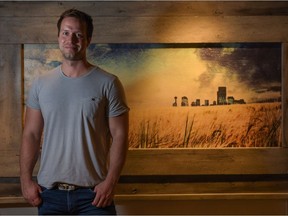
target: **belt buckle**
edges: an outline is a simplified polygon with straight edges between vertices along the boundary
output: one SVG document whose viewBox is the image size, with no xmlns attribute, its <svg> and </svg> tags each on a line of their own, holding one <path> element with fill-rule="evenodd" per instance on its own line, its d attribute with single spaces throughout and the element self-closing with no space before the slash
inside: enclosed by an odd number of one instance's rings
<svg viewBox="0 0 288 216">
<path fill-rule="evenodd" d="M 63 183 L 59 183 L 58 185 L 58 189 L 61 190 L 68 191 L 72 191 L 76 190 L 76 186 L 74 185 Z"/>
</svg>

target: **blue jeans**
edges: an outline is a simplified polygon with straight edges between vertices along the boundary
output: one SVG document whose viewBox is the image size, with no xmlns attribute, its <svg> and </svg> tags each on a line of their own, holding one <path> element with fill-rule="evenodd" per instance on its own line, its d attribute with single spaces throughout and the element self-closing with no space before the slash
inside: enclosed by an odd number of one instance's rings
<svg viewBox="0 0 288 216">
<path fill-rule="evenodd" d="M 103 208 L 99 208 L 91 204 L 94 199 L 96 194 L 92 189 L 87 188 L 82 188 L 72 191 L 67 191 L 55 189 L 47 189 L 42 187 L 42 192 L 40 195 L 42 199 L 42 204 L 38 207 L 38 211 L 39 215 L 63 215 L 67 214 L 72 215 L 72 214 L 81 215 L 116 215 L 116 211 L 114 203 L 110 206 Z"/>
</svg>

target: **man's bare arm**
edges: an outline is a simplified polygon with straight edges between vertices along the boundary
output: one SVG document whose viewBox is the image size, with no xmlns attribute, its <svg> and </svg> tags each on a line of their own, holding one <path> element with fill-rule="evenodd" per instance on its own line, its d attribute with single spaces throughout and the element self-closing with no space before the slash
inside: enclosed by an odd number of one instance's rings
<svg viewBox="0 0 288 216">
<path fill-rule="evenodd" d="M 108 172 L 106 179 L 101 183 L 95 187 L 96 196 L 92 204 L 99 207 L 104 207 L 110 205 L 113 199 L 114 194 L 114 190 L 118 181 L 123 167 L 125 163 L 128 147 L 128 141 L 129 121 L 129 117 L 128 113 L 123 114 L 123 115 L 115 117 L 109 119 L 109 125 L 111 134 L 113 139 L 110 151 L 110 160 Z"/>
<path fill-rule="evenodd" d="M 21 183 L 22 193 L 24 197 L 30 204 L 34 206 L 38 206 L 42 202 L 39 193 L 41 190 L 38 184 L 33 181 L 32 177 L 34 168 L 38 158 L 40 147 L 41 137 L 44 123 L 41 111 L 27 107 L 25 119 L 25 122 L 20 151 L 20 177 Z"/>
</svg>

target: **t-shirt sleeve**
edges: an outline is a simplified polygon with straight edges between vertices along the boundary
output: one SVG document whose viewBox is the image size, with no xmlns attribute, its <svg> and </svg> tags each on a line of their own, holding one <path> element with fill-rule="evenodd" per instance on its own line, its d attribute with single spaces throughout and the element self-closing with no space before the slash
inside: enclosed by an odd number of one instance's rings
<svg viewBox="0 0 288 216">
<path fill-rule="evenodd" d="M 108 117 L 113 117 L 118 116 L 130 110 L 127 104 L 126 98 L 123 86 L 119 79 L 116 76 L 115 78 L 111 84 L 108 97 Z"/>
<path fill-rule="evenodd" d="M 26 106 L 30 107 L 31 108 L 40 110 L 39 97 L 38 83 L 38 79 L 35 79 L 33 82 L 28 94 L 28 97 L 26 102 Z"/>
</svg>

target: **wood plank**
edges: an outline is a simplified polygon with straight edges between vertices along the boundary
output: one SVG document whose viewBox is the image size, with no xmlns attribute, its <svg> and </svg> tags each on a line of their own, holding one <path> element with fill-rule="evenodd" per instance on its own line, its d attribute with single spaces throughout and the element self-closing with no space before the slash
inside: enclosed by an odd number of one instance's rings
<svg viewBox="0 0 288 216">
<path fill-rule="evenodd" d="M 0 45 L 0 114 L 0 144 L 1 148 L 0 155 L 1 155 L 0 160 L 1 167 L 0 172 L 0 176 L 18 175 L 18 157 L 16 156 L 19 151 L 19 145 L 21 140 L 22 128 L 22 101 L 21 90 L 22 92 L 21 76 L 22 72 L 21 71 L 21 45 Z"/>
<path fill-rule="evenodd" d="M 239 1 L 228 2 L 226 1 L 171 1 L 108 1 L 81 1 L 43 2 L 36 1 L 32 2 L 21 2 L 0 2 L 0 17 L 49 17 L 54 16 L 58 17 L 64 10 L 75 7 L 76 8 L 84 11 L 93 16 L 103 16 L 122 17 L 127 16 L 133 17 L 170 16 L 253 16 L 270 15 L 268 16 L 288 15 L 288 3 L 283 1 L 278 2 L 270 1 L 265 2 Z"/>
<path fill-rule="evenodd" d="M 138 195 L 145 194 L 149 195 L 158 194 L 221 194 L 238 194 L 242 193 L 249 194 L 255 194 L 264 193 L 268 194 L 277 193 L 283 193 L 288 194 L 288 181 L 264 181 L 246 182 L 237 181 L 233 182 L 215 182 L 177 183 L 136 183 L 122 184 L 120 183 L 117 185 L 116 192 L 117 195 Z"/>
<path fill-rule="evenodd" d="M 133 150 L 129 151 L 127 162 L 122 173 L 124 175 L 183 175 L 228 174 L 286 174 L 288 169 L 288 149 L 282 148 L 234 148 L 232 149 L 175 149 Z"/>
<path fill-rule="evenodd" d="M 19 153 L 20 139 L 18 143 L 18 146 L 9 150 L 4 150 L 5 144 L 1 145 L 0 152 L 0 177 L 18 177 L 20 173 L 19 166 Z M 33 175 L 36 176 L 39 168 L 39 163 L 37 163 L 33 172 Z"/>
<path fill-rule="evenodd" d="M 288 148 L 249 148 L 245 149 L 241 148 L 235 148 L 231 149 L 162 149 L 140 150 L 129 150 L 126 164 L 121 175 L 125 176 L 174 175 L 223 175 L 254 174 L 287 174 L 288 166 Z M 19 156 L 17 151 L 0 151 L 2 156 L 0 159 L 0 177 L 15 177 L 19 175 L 19 170 L 18 166 Z M 34 172 L 35 176 L 37 172 L 37 167 Z"/>
<path fill-rule="evenodd" d="M 287 91 L 288 83 L 288 43 L 283 43 L 282 48 L 283 49 L 282 54 L 283 67 L 282 82 L 282 103 L 283 113 L 282 111 L 283 117 L 283 147 L 288 147 L 288 105 L 288 89 Z"/>
<path fill-rule="evenodd" d="M 197 201 L 212 200 L 216 201 L 219 200 L 248 200 L 252 203 L 252 200 L 286 200 L 288 197 L 288 193 L 260 193 L 256 194 L 242 193 L 230 194 L 213 193 L 209 194 L 159 194 L 149 195 L 145 194 L 137 195 L 115 195 L 115 204 L 120 203 L 123 201 L 151 201 L 155 202 L 164 201 L 188 201 L 199 200 Z M 25 199 L 21 196 L 17 197 L 13 196 L 7 197 L 0 197 L 0 208 L 14 207 L 28 207 L 30 206 Z"/>
<path fill-rule="evenodd" d="M 22 130 L 22 109 L 21 92 L 22 88 L 21 79 L 21 45 L 0 45 L 0 105 L 0 140 L 1 150 L 13 150 L 17 151 L 20 142 Z"/>
<path fill-rule="evenodd" d="M 116 201 L 127 200 L 207 200 L 211 199 L 218 200 L 239 200 L 243 199 L 248 200 L 257 199 L 259 200 L 264 199 L 279 200 L 284 199 L 282 200 L 288 199 L 287 182 L 276 182 L 276 184 L 272 182 L 260 182 L 260 184 L 255 182 L 250 182 L 222 183 L 209 184 L 201 183 L 170 184 L 163 185 L 161 184 L 132 184 L 124 185 L 118 184 L 116 190 L 115 199 Z M 27 204 L 21 194 L 20 184 L 0 184 L 1 188 L 0 193 L 0 207 L 9 204 Z M 133 188 L 137 188 L 137 191 L 129 191 Z"/>
<path fill-rule="evenodd" d="M 173 201 L 180 200 L 213 200 L 238 200 L 265 199 L 277 199 L 277 200 L 281 199 L 285 200 L 288 199 L 288 193 L 207 193 L 205 194 L 152 194 L 154 195 L 149 194 L 129 195 L 115 195 L 115 200 L 148 200 L 152 200 L 156 201 L 163 200 L 169 201 L 167 200 L 175 200 Z"/>
<path fill-rule="evenodd" d="M 25 199 L 21 196 L 10 196 L 6 197 L 0 197 L 0 208 L 6 208 L 11 206 L 12 207 L 28 207 L 30 206 Z"/>
<path fill-rule="evenodd" d="M 56 22 L 57 22 L 56 18 L 36 18 L 38 19 L 32 18 L 23 18 L 19 17 L 13 18 L 5 18 L 0 18 L 0 29 L 5 29 L 5 31 L 0 31 L 0 43 L 8 44 L 12 44 L 14 43 L 18 44 L 33 43 L 57 43 L 57 31 Z"/>
<path fill-rule="evenodd" d="M 216 200 L 212 199 L 208 200 L 203 200 L 199 199 L 199 200 L 145 200 L 117 200 L 116 205 L 120 211 L 119 213 L 125 215 L 182 215 L 287 215 L 287 204 L 285 200 L 270 200 L 272 199 L 258 200 L 243 199 L 233 200 Z M 122 208 L 124 211 L 121 212 Z"/>
<path fill-rule="evenodd" d="M 3 150 L 5 147 L 6 142 L 5 143 L 1 144 L 0 156 L 1 154 L 0 161 L 0 176 L 3 177 L 12 177 L 19 176 L 19 149 L 17 148 L 9 150 L 11 151 Z M 20 140 L 19 143 L 20 145 Z"/>
<path fill-rule="evenodd" d="M 221 194 L 238 194 L 242 193 L 249 194 L 257 194 L 261 193 L 270 194 L 276 193 L 283 194 L 288 194 L 288 180 L 276 180 L 270 181 L 266 180 L 262 181 L 230 181 L 225 182 L 219 181 L 215 181 L 211 178 L 210 181 L 188 182 L 183 176 L 183 182 L 178 182 L 176 183 L 170 182 L 168 177 L 167 182 L 163 183 L 151 182 L 144 183 L 140 182 L 128 183 L 118 183 L 115 193 L 118 195 L 139 195 L 144 194 L 148 195 L 163 194 L 161 195 L 168 194 Z M 13 184 L 13 179 L 11 183 L 0 183 L 0 197 L 17 196 L 21 196 L 21 190 L 19 182 Z M 1 182 L 3 178 L 0 178 Z"/>
<path fill-rule="evenodd" d="M 193 17 L 103 17 L 99 18 L 94 21 L 95 29 L 92 42 L 95 43 L 180 43 L 223 42 L 287 42 L 288 38 L 288 16 L 261 16 L 257 17 L 253 16 L 237 17 L 198 17 Z M 56 17 L 38 17 L 37 19 L 30 17 L 2 17 L 0 20 L 0 29 L 5 29 L 5 31 L 0 31 L 0 43 L 57 43 Z"/>
<path fill-rule="evenodd" d="M 119 183 L 116 188 L 116 195 L 139 195 L 144 194 L 148 195 L 163 194 L 161 195 L 170 194 L 229 194 L 238 194 L 242 193 L 249 194 L 258 194 L 262 193 L 269 194 L 277 193 L 282 194 L 288 194 L 288 181 L 257 181 L 255 182 L 211 182 L 207 183 L 202 182 L 192 183 L 144 183 L 128 183 L 130 184 L 123 183 Z M 21 192 L 20 183 L 1 183 L 0 193 L 0 197 L 21 196 Z"/>
<path fill-rule="evenodd" d="M 158 201 L 164 201 L 175 200 L 173 201 L 181 200 L 185 201 L 194 200 L 267 200 L 265 199 L 272 200 L 286 200 L 288 197 L 288 193 L 234 193 L 236 194 L 230 193 L 209 193 L 205 194 L 156 194 L 150 195 L 152 194 L 129 195 L 115 195 L 115 202 L 127 200 L 134 201 L 140 200 L 145 201 L 151 200 Z M 0 208 L 7 207 L 10 203 L 12 207 L 22 206 L 26 206 L 26 207 L 30 206 L 25 199 L 21 196 L 18 197 L 10 196 L 8 197 L 0 197 Z"/>
<path fill-rule="evenodd" d="M 0 197 L 20 197 L 22 196 L 20 183 L 0 183 L 1 188 L 0 189 Z"/>
<path fill-rule="evenodd" d="M 285 200 L 262 199 L 234 200 L 212 200 L 214 199 L 206 200 L 200 200 L 202 199 L 194 200 L 147 200 L 120 200 L 116 198 L 115 202 L 118 215 L 179 215 L 179 208 L 181 211 L 181 215 L 235 215 L 236 212 L 238 216 L 239 215 L 286 215 L 287 213 L 286 209 L 287 205 Z M 0 207 L 9 207 L 14 208 L 7 211 L 4 208 L 2 212 L 8 214 L 21 214 L 22 209 L 15 209 L 15 207 L 19 207 L 22 205 L 20 204 L 15 205 L 11 204 L 5 205 L 0 205 Z M 25 210 L 22 213 L 31 213 L 30 208 L 30 210 Z M 31 211 L 36 214 L 37 214 L 37 209 Z"/>
</svg>

